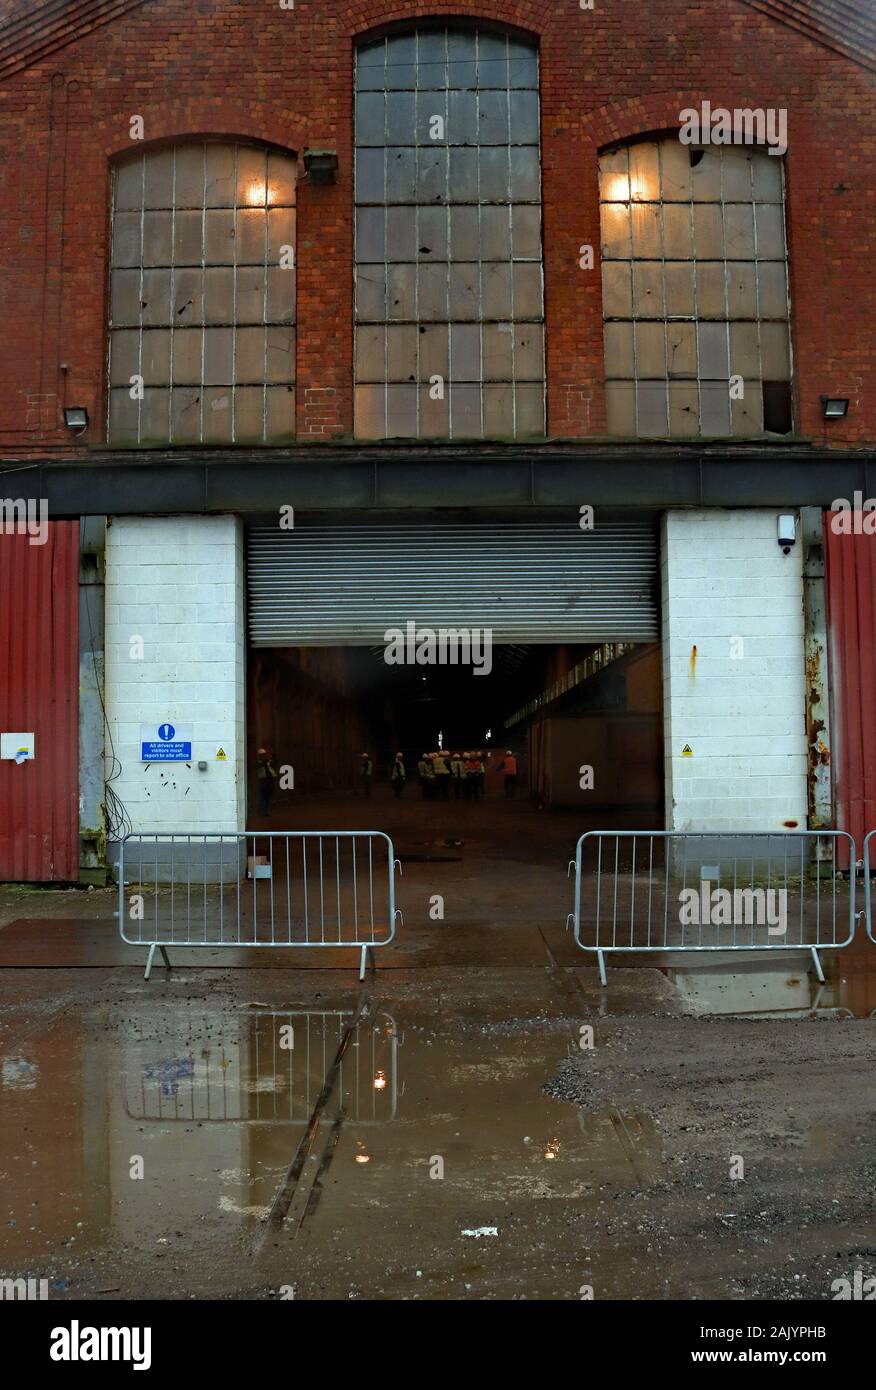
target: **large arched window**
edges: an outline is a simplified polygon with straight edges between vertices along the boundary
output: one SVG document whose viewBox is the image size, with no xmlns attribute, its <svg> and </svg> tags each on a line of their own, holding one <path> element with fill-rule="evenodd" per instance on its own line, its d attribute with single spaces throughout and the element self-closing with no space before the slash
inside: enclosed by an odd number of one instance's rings
<svg viewBox="0 0 876 1390">
<path fill-rule="evenodd" d="M 650 437 L 722 437 L 788 433 L 791 428 L 791 360 L 782 160 L 761 148 L 730 146 L 693 147 L 670 138 L 619 147 L 600 155 L 600 185 L 606 394 L 609 432 L 616 435 Z"/>
<path fill-rule="evenodd" d="M 364 45 L 357 54 L 355 137 L 356 141 L 356 434 L 361 438 L 518 438 L 544 434 L 544 364 L 537 50 L 506 34 L 471 28 L 424 27 Z"/>
<path fill-rule="evenodd" d="M 108 441 L 125 446 L 166 444 L 276 444 L 294 437 L 295 329 L 295 160 L 282 152 L 247 144 L 201 140 L 145 151 L 118 164 L 113 175 Z"/>
</svg>

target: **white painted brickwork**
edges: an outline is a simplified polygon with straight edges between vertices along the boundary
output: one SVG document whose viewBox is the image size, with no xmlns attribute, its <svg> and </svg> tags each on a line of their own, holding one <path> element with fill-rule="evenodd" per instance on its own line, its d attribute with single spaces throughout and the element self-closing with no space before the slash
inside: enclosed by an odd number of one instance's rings
<svg viewBox="0 0 876 1390">
<path fill-rule="evenodd" d="M 245 828 L 245 706 L 244 561 L 242 528 L 236 517 L 113 518 L 106 537 L 106 705 L 115 753 L 123 770 L 112 786 L 126 807 L 134 831 L 236 831 Z M 193 763 L 141 764 L 139 726 L 164 721 L 193 727 Z M 144 660 L 131 659 L 131 639 L 140 636 L 144 644 Z M 227 762 L 215 760 L 219 748 L 227 753 Z M 207 772 L 196 769 L 199 758 L 207 761 Z M 108 740 L 106 753 L 108 770 L 112 751 Z"/>
<path fill-rule="evenodd" d="M 801 544 L 785 557 L 776 543 L 777 510 L 668 512 L 663 519 L 661 558 L 667 828 L 682 830 L 782 831 L 792 821 L 801 829 L 807 825 L 807 753 L 805 728 L 804 627 Z M 742 658 L 733 659 L 734 639 L 742 640 Z M 693 749 L 693 757 L 681 756 L 686 743 Z"/>
</svg>

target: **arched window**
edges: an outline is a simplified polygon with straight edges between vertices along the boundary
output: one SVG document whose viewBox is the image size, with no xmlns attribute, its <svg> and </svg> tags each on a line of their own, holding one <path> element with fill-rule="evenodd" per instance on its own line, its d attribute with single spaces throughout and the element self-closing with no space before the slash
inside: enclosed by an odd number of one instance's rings
<svg viewBox="0 0 876 1390">
<path fill-rule="evenodd" d="M 695 148 L 670 137 L 616 148 L 601 154 L 599 168 L 601 212 L 605 367 L 608 427 L 614 435 L 653 437 L 722 437 L 788 433 L 791 428 L 791 359 L 782 159 L 756 147 L 718 146 Z"/>
<path fill-rule="evenodd" d="M 118 164 L 113 173 L 108 440 L 126 446 L 168 444 L 276 444 L 294 437 L 295 329 L 295 160 L 282 152 L 247 144 L 202 140 L 145 151 Z"/>
<path fill-rule="evenodd" d="M 361 438 L 521 438 L 544 433 L 544 359 L 539 139 L 538 55 L 535 47 L 503 33 L 471 28 L 424 27 L 364 45 L 357 54 L 355 138 L 356 142 L 356 434 Z"/>
</svg>

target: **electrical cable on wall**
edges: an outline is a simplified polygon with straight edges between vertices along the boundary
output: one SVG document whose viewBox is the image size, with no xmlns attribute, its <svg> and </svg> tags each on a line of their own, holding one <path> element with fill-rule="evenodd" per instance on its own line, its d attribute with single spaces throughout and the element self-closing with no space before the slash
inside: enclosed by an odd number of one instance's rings
<svg viewBox="0 0 876 1390">
<path fill-rule="evenodd" d="M 110 785 L 120 777 L 123 769 L 120 761 L 116 756 L 112 734 L 105 706 L 102 684 L 97 668 L 93 629 L 91 619 L 90 604 L 86 602 L 85 607 L 88 619 L 89 631 L 89 642 L 97 691 L 110 748 L 109 770 L 104 777 L 104 799 L 102 803 L 107 837 L 112 840 L 122 839 L 132 832 L 132 823 L 122 800 Z"/>
</svg>

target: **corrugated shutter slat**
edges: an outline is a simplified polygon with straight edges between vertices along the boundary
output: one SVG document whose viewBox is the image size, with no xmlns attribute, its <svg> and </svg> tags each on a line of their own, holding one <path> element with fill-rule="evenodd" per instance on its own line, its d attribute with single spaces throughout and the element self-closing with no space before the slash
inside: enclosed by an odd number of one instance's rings
<svg viewBox="0 0 876 1390">
<path fill-rule="evenodd" d="M 658 635 L 658 536 L 653 517 L 597 521 L 593 532 L 582 531 L 573 523 L 437 523 L 425 525 L 300 526 L 291 532 L 268 526 L 252 526 L 248 538 L 249 630 L 255 647 L 285 646 L 371 645 L 384 642 L 384 632 L 412 620 L 421 626 L 490 628 L 494 644 L 608 641 L 654 641 Z"/>
</svg>

